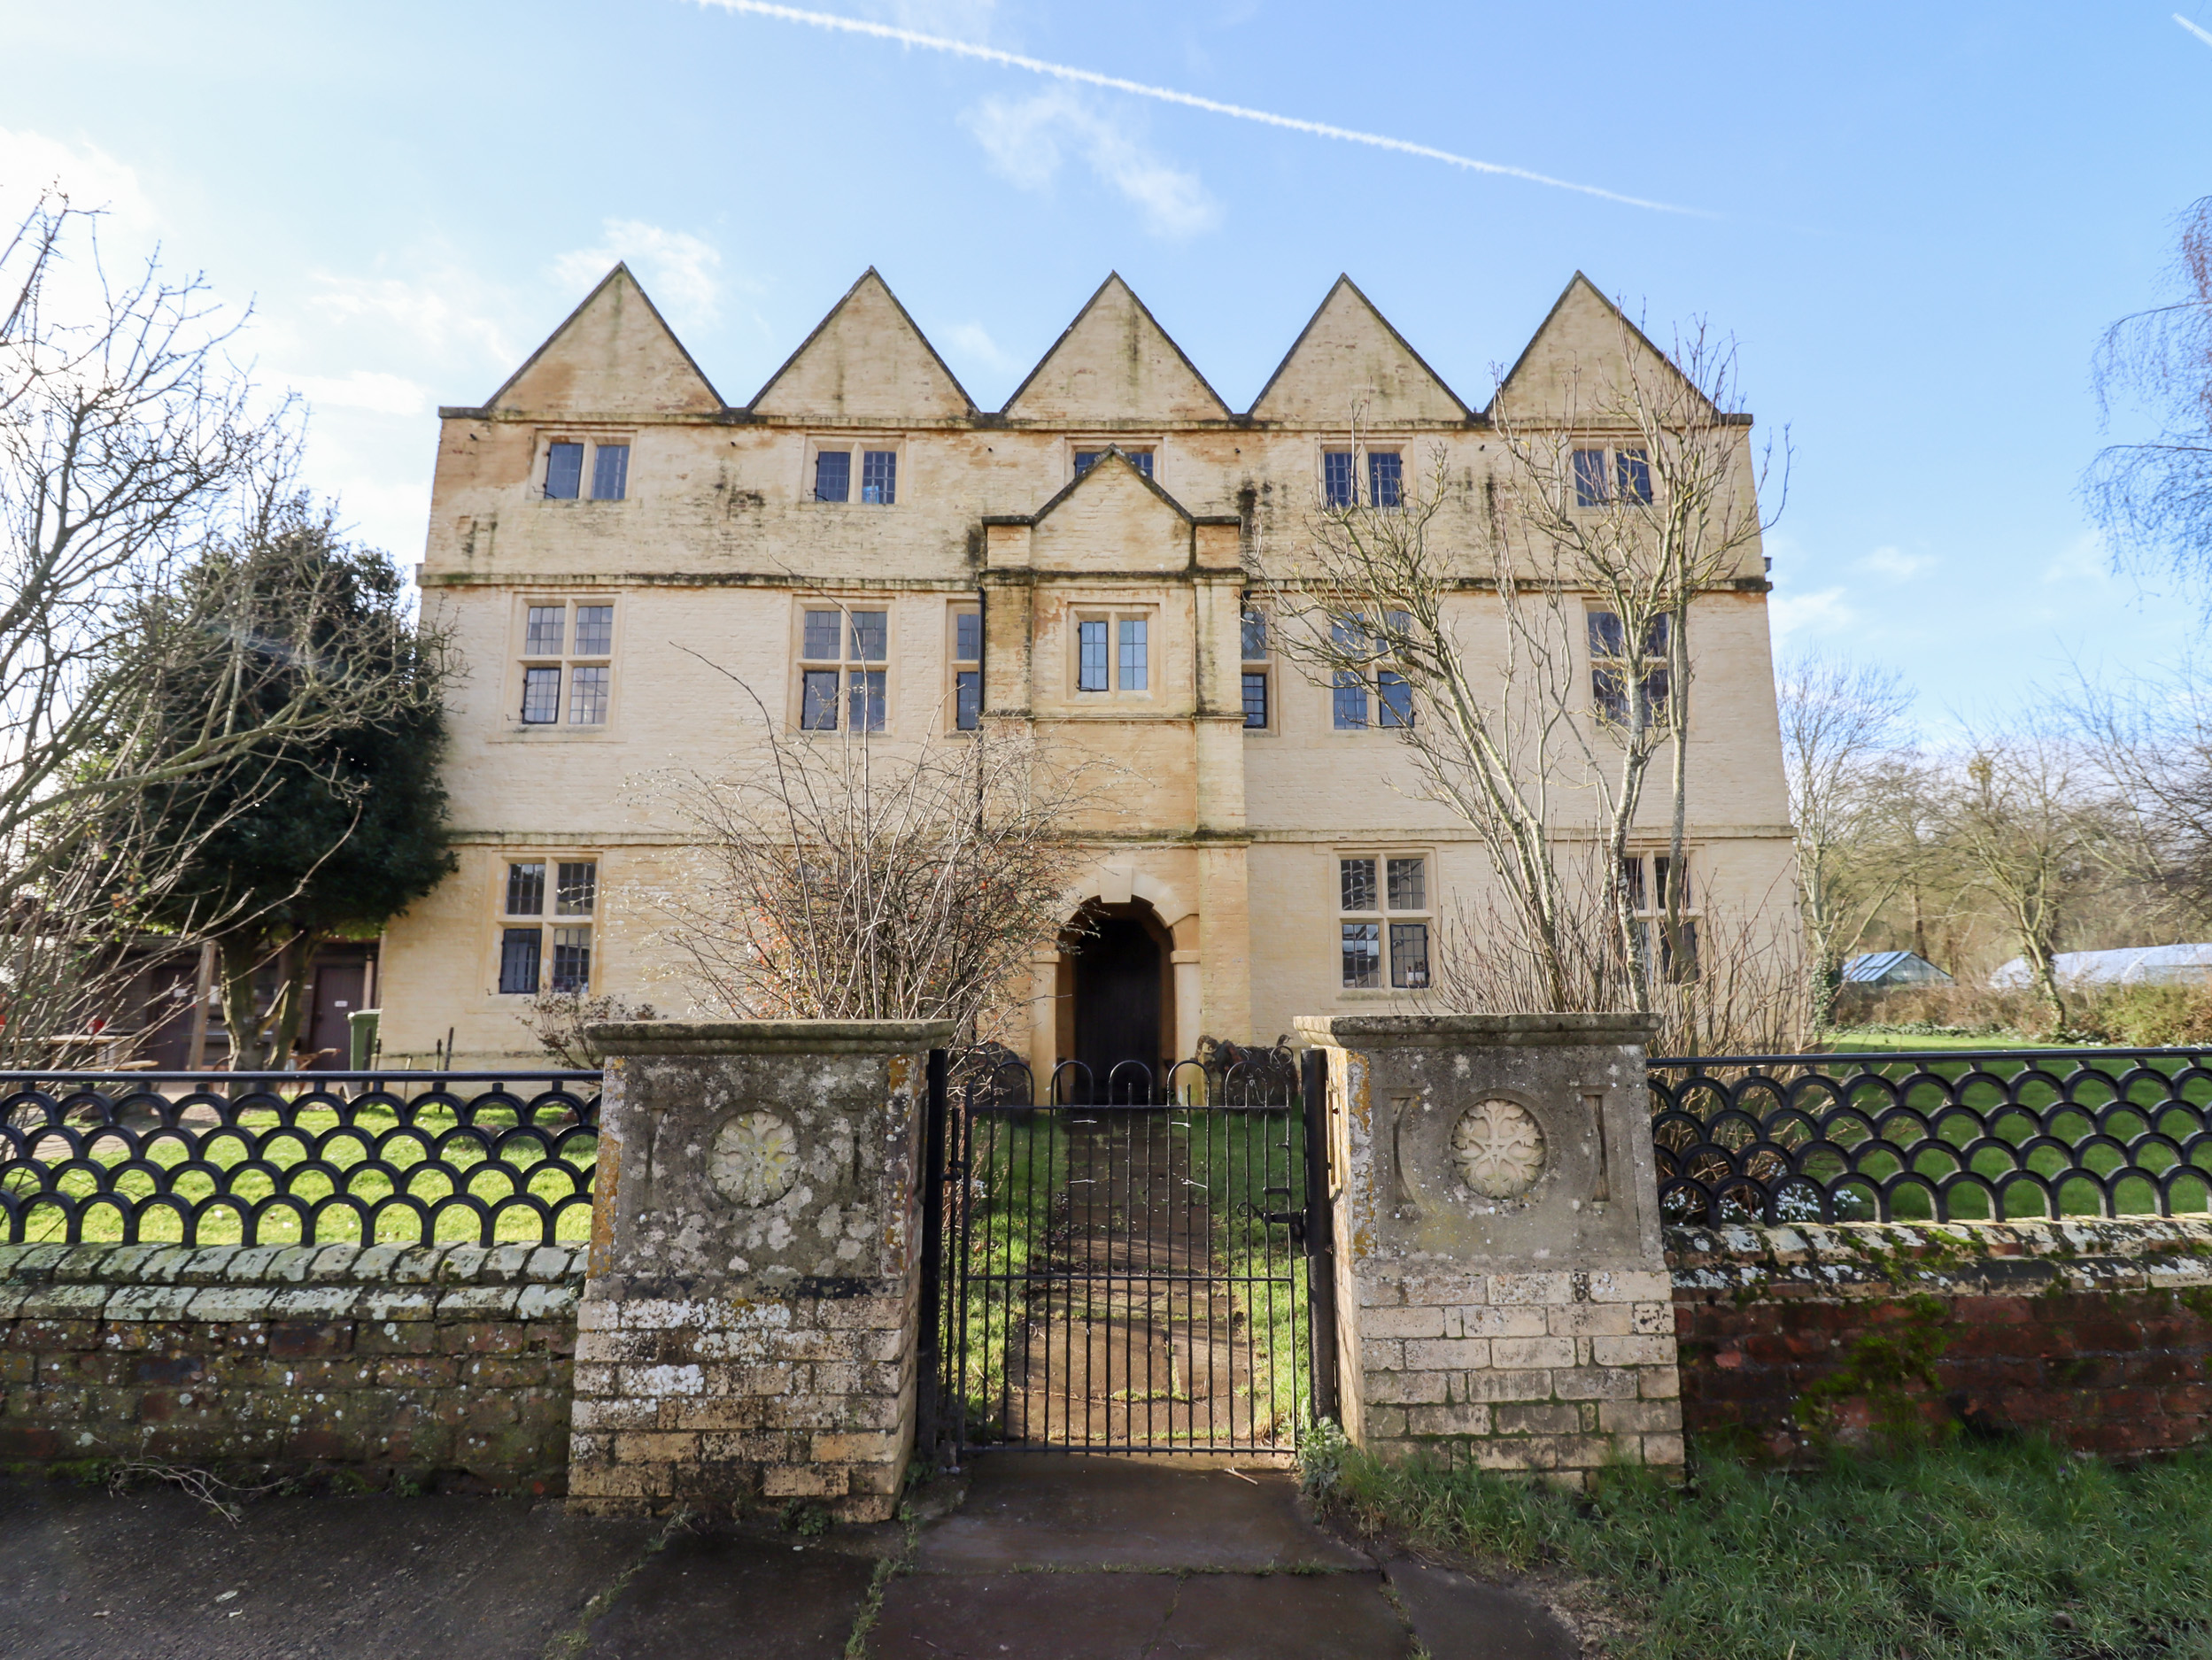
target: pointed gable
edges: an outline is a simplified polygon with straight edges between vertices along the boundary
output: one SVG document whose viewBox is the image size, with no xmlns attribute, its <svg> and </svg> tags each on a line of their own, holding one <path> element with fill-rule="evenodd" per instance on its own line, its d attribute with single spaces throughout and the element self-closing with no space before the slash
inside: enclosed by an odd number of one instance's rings
<svg viewBox="0 0 2212 1660">
<path fill-rule="evenodd" d="M 1099 573 L 1156 570 L 1182 566 L 1189 558 L 1194 516 L 1111 447 L 1093 466 L 1040 507 L 1034 515 L 1032 559 L 1036 568 Z"/>
<path fill-rule="evenodd" d="M 1619 386 L 1628 353 L 1636 357 L 1639 374 L 1655 370 L 1680 380 L 1680 371 L 1619 308 L 1578 269 L 1501 383 L 1490 409 L 1524 420 L 1563 419 L 1577 408 L 1586 414 L 1614 400 L 1608 386 Z"/>
<path fill-rule="evenodd" d="M 1226 420 L 1231 415 L 1226 406 L 1118 273 L 1111 273 L 1008 402 L 1002 413 L 1010 419 L 1082 424 Z"/>
<path fill-rule="evenodd" d="M 918 421 L 965 419 L 974 413 L 974 404 L 873 266 L 870 267 L 754 398 L 752 413 L 776 417 L 905 425 Z"/>
<path fill-rule="evenodd" d="M 726 406 L 625 265 L 618 264 L 489 401 L 489 406 L 533 413 L 604 414 L 717 413 Z"/>
<path fill-rule="evenodd" d="M 1346 275 L 1341 275 L 1251 407 L 1250 415 L 1258 420 L 1343 424 L 1357 404 L 1365 404 L 1364 420 L 1378 423 L 1461 421 L 1471 413 Z"/>
</svg>

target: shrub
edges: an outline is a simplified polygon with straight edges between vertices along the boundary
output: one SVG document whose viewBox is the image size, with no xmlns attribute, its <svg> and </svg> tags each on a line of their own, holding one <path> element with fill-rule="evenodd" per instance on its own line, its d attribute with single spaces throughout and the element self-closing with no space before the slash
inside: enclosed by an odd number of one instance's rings
<svg viewBox="0 0 2212 1660">
<path fill-rule="evenodd" d="M 2094 1041 L 2123 1046 L 2193 1046 L 2212 1043 L 2212 984 L 2139 984 L 2108 988 L 2080 998 L 2072 1009 L 2072 1023 Z"/>
</svg>

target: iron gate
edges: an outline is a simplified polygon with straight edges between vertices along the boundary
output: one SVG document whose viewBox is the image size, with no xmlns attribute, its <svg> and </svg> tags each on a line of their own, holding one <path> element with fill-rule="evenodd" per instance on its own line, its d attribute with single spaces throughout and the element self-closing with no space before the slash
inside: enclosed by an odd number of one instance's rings
<svg viewBox="0 0 2212 1660">
<path fill-rule="evenodd" d="M 1294 1449 L 1302 1426 L 1334 1414 L 1333 1274 L 1316 1055 L 1303 1072 L 1288 1054 L 1272 1052 L 1226 1068 L 1187 1062 L 1154 1070 L 1125 1062 L 1100 1082 L 1074 1062 L 1060 1067 L 1040 1101 L 1028 1069 L 1005 1050 L 937 1053 L 932 1056 L 924 1227 L 924 1375 L 934 1383 L 933 1429 L 940 1445 L 959 1450 L 1018 1445 L 1101 1452 L 1260 1452 Z"/>
</svg>

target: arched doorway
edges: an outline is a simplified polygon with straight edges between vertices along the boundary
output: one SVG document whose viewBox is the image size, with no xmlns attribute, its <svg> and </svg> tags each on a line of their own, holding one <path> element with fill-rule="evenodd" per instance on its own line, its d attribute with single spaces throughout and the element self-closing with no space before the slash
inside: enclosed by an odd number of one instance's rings
<svg viewBox="0 0 2212 1660">
<path fill-rule="evenodd" d="M 1107 1080 L 1114 1067 L 1126 1061 L 1141 1063 L 1150 1082 L 1164 1083 L 1165 1017 L 1172 948 L 1171 936 L 1149 905 L 1141 902 L 1087 907 L 1080 918 L 1082 930 L 1073 946 L 1072 1041 L 1063 1052 L 1087 1069 L 1091 1100 L 1105 1100 Z M 1113 1091 L 1113 1099 L 1138 1098 L 1141 1092 L 1126 1085 L 1126 1075 Z M 1082 1088 L 1079 1074 L 1073 1085 Z"/>
</svg>

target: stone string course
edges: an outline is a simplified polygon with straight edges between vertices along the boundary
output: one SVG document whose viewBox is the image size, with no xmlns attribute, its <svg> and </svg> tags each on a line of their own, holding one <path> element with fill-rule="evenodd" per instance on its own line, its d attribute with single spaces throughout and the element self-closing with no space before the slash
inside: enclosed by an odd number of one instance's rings
<svg viewBox="0 0 2212 1660">
<path fill-rule="evenodd" d="M 344 1470 L 378 1487 L 396 1479 L 547 1494 L 564 1490 L 576 1305 L 584 1270 L 582 1250 L 531 1247 L 225 1247 L 0 1246 L 0 1463 L 84 1464 L 133 1458 L 301 1473 Z"/>
<path fill-rule="evenodd" d="M 1414 1274 L 1363 1279 L 1356 1343 L 1345 1346 L 1359 1355 L 1365 1444 L 1383 1455 L 1470 1458 L 1482 1468 L 1573 1473 L 1613 1463 L 1682 1463 L 1683 1448 L 1669 1280 L 1665 1273 L 1636 1270 Z"/>
<path fill-rule="evenodd" d="M 2191 1446 L 2212 1432 L 2212 1221 L 2142 1219 L 2053 1224 L 1854 1224 L 1668 1230 L 1686 1420 L 1691 1432 L 1745 1441 L 1783 1459 L 1812 1456 L 1822 1439 L 1866 1440 L 1889 1418 L 1935 1426 L 1961 1423 L 1984 1432 L 2032 1430 L 2082 1451 L 2131 1457 Z"/>
</svg>

